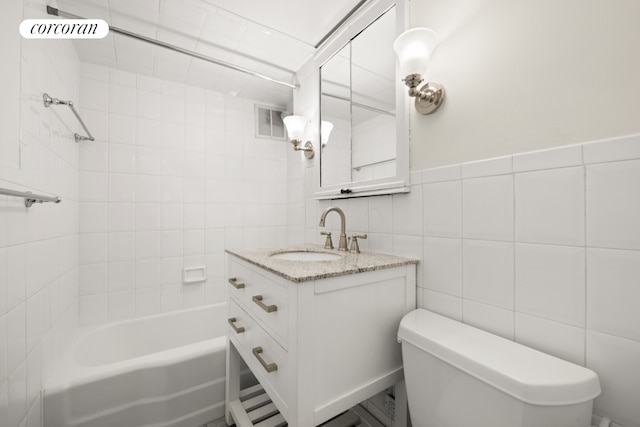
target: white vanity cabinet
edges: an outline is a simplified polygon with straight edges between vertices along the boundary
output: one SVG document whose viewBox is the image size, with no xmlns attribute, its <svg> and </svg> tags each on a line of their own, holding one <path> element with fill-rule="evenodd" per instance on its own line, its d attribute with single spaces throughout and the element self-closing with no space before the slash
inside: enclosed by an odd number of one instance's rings
<svg viewBox="0 0 640 427">
<path fill-rule="evenodd" d="M 398 262 L 387 268 L 377 266 L 375 270 L 324 278 L 327 274 L 289 280 L 229 252 L 229 341 L 227 363 L 227 424 L 235 423 L 241 427 L 244 416 L 236 413 L 239 408 L 241 357 L 245 361 L 290 427 L 308 427 L 318 425 L 383 390 L 403 380 L 401 350 L 396 338 L 397 330 L 401 318 L 416 307 L 416 261 Z M 278 267 L 287 263 L 281 262 L 271 270 L 279 274 Z M 367 256 L 360 253 L 349 257 Z"/>
</svg>

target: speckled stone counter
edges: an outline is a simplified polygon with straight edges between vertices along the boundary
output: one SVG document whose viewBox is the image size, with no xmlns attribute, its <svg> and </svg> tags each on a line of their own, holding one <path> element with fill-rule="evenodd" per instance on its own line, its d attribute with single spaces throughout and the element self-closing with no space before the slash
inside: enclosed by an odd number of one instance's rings
<svg viewBox="0 0 640 427">
<path fill-rule="evenodd" d="M 248 262 L 293 282 L 302 282 L 341 276 L 419 263 L 417 259 L 373 252 L 363 251 L 358 255 L 343 251 L 324 249 L 322 245 L 314 244 L 304 244 L 281 248 L 246 250 L 233 250 L 227 249 L 226 252 Z M 341 259 L 326 261 L 296 261 L 276 259 L 270 256 L 274 254 L 291 251 L 300 251 L 321 252 L 341 255 Z"/>
</svg>

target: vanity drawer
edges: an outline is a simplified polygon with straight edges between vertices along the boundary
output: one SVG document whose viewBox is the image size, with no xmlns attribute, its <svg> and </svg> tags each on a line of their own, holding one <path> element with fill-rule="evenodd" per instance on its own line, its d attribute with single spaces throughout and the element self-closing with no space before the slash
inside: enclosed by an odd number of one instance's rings
<svg viewBox="0 0 640 427">
<path fill-rule="evenodd" d="M 234 297 L 238 298 L 240 300 L 246 299 L 247 291 L 247 286 L 253 284 L 253 273 L 250 269 L 239 263 L 232 260 L 229 264 L 229 274 L 227 281 L 229 288 L 229 294 Z"/>
<path fill-rule="evenodd" d="M 288 296 L 287 287 L 252 269 L 248 266 L 237 262 L 231 262 L 229 283 L 232 297 L 236 298 L 247 310 L 282 346 L 286 348 L 288 339 Z"/>
<path fill-rule="evenodd" d="M 236 301 L 232 300 L 229 303 L 229 327 L 228 334 L 231 341 L 256 377 L 267 391 L 269 395 L 285 417 L 289 398 L 287 382 L 290 374 L 288 355 L 287 351 L 264 330 L 259 325 Z"/>
<path fill-rule="evenodd" d="M 233 300 L 230 300 L 228 306 L 228 316 L 227 320 L 228 324 L 228 336 L 235 339 L 242 348 L 250 348 L 252 344 L 252 338 L 255 332 L 258 327 L 254 320 Z"/>
</svg>

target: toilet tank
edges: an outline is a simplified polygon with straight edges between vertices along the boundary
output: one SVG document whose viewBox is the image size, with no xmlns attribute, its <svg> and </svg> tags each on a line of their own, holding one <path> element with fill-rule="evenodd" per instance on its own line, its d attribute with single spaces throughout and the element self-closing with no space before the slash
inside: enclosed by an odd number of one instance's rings
<svg viewBox="0 0 640 427">
<path fill-rule="evenodd" d="M 601 393 L 597 375 L 588 369 L 428 311 L 420 309 L 407 314 L 402 320 L 398 332 L 398 339 L 401 343 L 410 414 L 413 427 L 590 427 L 593 399 Z"/>
</svg>

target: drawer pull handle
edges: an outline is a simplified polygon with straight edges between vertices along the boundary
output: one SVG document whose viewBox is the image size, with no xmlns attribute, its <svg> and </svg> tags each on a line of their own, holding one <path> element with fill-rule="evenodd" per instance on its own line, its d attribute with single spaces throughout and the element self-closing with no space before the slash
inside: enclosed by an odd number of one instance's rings
<svg viewBox="0 0 640 427">
<path fill-rule="evenodd" d="M 276 371 L 277 371 L 277 364 L 275 363 L 268 363 L 262 358 L 261 354 L 263 351 L 262 347 L 256 347 L 252 349 L 252 354 L 256 357 L 265 370 L 269 373 Z"/>
<path fill-rule="evenodd" d="M 238 334 L 245 332 L 245 328 L 243 327 L 237 327 L 234 323 L 238 320 L 234 317 L 232 317 L 228 319 L 228 324 L 232 327 L 234 331 Z"/>
<path fill-rule="evenodd" d="M 268 313 L 274 312 L 278 310 L 276 305 L 267 305 L 262 302 L 263 298 L 262 295 L 256 295 L 252 297 L 252 301 L 262 308 L 262 309 Z"/>
<path fill-rule="evenodd" d="M 228 279 L 228 282 L 237 289 L 241 289 L 245 288 L 245 284 L 241 282 L 237 282 L 237 278 L 233 277 Z"/>
</svg>

